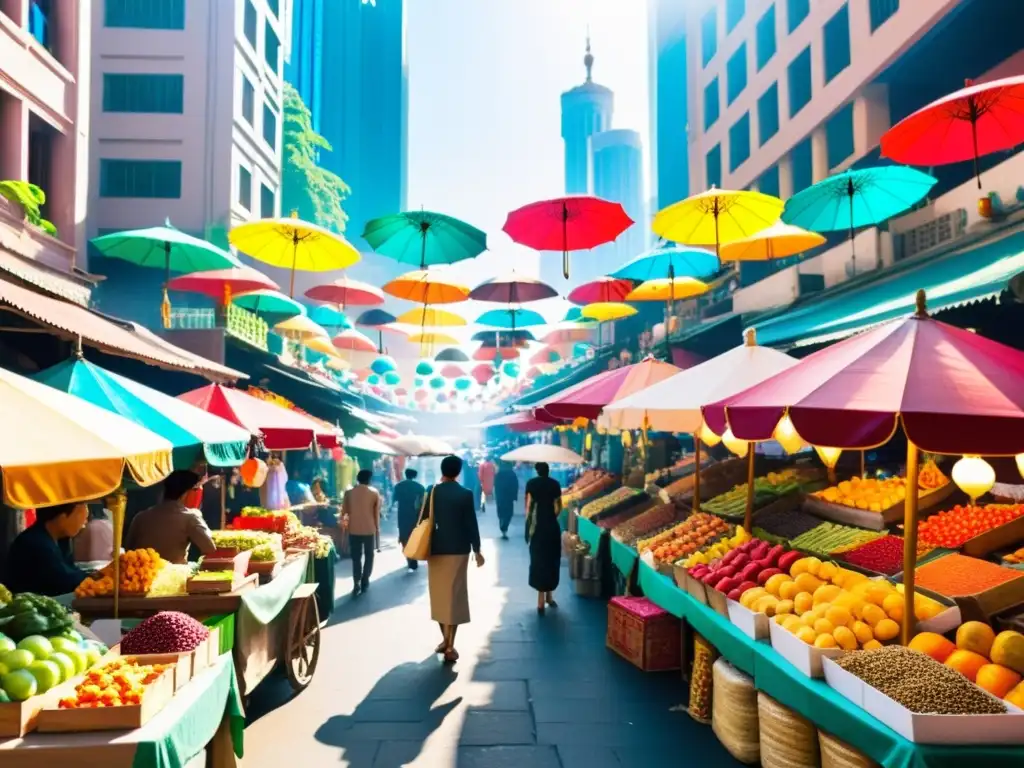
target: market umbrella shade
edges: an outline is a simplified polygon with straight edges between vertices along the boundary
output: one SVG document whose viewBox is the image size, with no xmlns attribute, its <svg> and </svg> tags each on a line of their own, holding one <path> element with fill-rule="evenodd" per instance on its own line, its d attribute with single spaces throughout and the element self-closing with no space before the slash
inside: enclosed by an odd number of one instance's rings
<svg viewBox="0 0 1024 768">
<path fill-rule="evenodd" d="M 686 246 L 671 245 L 653 249 L 634 258 L 612 273 L 611 278 L 642 282 L 655 279 L 670 279 L 680 277 L 691 277 L 699 279 L 705 279 L 717 273 L 721 267 L 719 260 L 714 254 L 704 249 Z"/>
<path fill-rule="evenodd" d="M 172 470 L 172 445 L 168 440 L 115 413 L 41 383 L 0 368 L 0 415 L 9 439 L 0 442 L 0 474 L 2 478 L 4 503 L 13 508 L 33 508 L 73 502 L 88 501 L 108 495 L 120 487 L 125 475 L 140 486 L 151 486 L 166 477 Z"/>
<path fill-rule="evenodd" d="M 445 279 L 444 271 L 435 271 L 417 270 L 402 275 L 386 284 L 383 288 L 384 292 L 397 298 L 424 304 L 439 304 L 456 303 L 464 301 L 469 297 L 470 291 L 468 287 Z"/>
<path fill-rule="evenodd" d="M 965 88 L 938 99 L 900 121 L 880 138 L 881 155 L 901 163 L 923 166 L 933 166 L 973 160 L 978 189 L 982 188 L 978 163 L 980 157 L 999 151 L 1009 150 L 1024 142 L 1024 76 L 1019 75 L 977 85 L 968 80 Z"/>
<path fill-rule="evenodd" d="M 513 330 L 546 324 L 546 320 L 538 313 L 532 310 L 520 308 L 510 308 L 506 309 L 495 309 L 487 311 L 477 318 L 476 323 L 497 328 Z"/>
<path fill-rule="evenodd" d="M 215 467 L 238 466 L 245 460 L 251 436 L 249 432 L 219 417 L 212 415 L 170 396 L 109 371 L 83 359 L 70 359 L 36 374 L 33 378 L 59 391 L 67 393 L 127 419 L 170 442 L 173 448 L 173 468 L 190 470 L 200 459 Z"/>
<path fill-rule="evenodd" d="M 328 331 L 305 315 L 297 315 L 274 325 L 274 330 L 283 336 L 298 341 L 314 338 L 329 338 Z"/>
<path fill-rule="evenodd" d="M 396 322 L 411 325 L 417 325 L 421 327 L 455 327 L 467 325 L 466 320 L 459 315 L 445 310 L 437 309 L 427 306 L 405 312 L 397 318 Z"/>
<path fill-rule="evenodd" d="M 722 190 L 714 188 L 695 195 L 658 211 L 651 226 L 655 233 L 669 241 L 691 245 L 715 246 L 715 254 L 719 255 L 720 245 L 748 237 L 774 224 L 782 213 L 783 203 L 779 198 L 758 192 L 746 191 Z"/>
<path fill-rule="evenodd" d="M 167 285 L 168 289 L 185 292 L 199 293 L 222 303 L 228 303 L 232 296 L 249 291 L 262 290 L 275 291 L 279 288 L 275 282 L 254 268 L 246 266 L 228 268 L 197 272 L 173 278 Z"/>
<path fill-rule="evenodd" d="M 383 292 L 375 286 L 343 276 L 329 283 L 313 287 L 307 290 L 304 295 L 309 299 L 337 305 L 343 308 L 351 305 L 360 306 L 376 306 L 384 303 L 385 299 Z"/>
<path fill-rule="evenodd" d="M 459 340 L 449 334 L 437 332 L 426 332 L 424 333 L 415 333 L 408 336 L 407 339 L 409 343 L 432 347 L 442 345 L 458 344 Z"/>
<path fill-rule="evenodd" d="M 377 253 L 387 256 L 399 262 L 416 266 L 423 271 L 429 266 L 454 263 L 475 257 L 487 249 L 487 238 L 484 232 L 461 220 L 441 213 L 426 211 L 413 211 L 394 214 L 369 221 L 366 225 L 362 236 Z"/>
<path fill-rule="evenodd" d="M 582 308 L 582 317 L 587 318 L 601 322 L 608 322 L 618 320 L 637 314 L 637 309 L 627 304 L 614 302 L 600 302 L 588 305 Z"/>
<path fill-rule="evenodd" d="M 551 422 L 536 420 L 528 410 L 509 414 L 482 422 L 474 426 L 479 429 L 485 429 L 495 427 L 503 427 L 513 432 L 523 433 L 545 431 L 553 427 Z"/>
<path fill-rule="evenodd" d="M 625 299 L 630 302 L 645 301 L 663 301 L 667 302 L 699 296 L 707 292 L 709 285 L 699 280 L 688 277 L 679 277 L 672 279 L 658 279 L 645 282 L 636 287 Z M 588 308 L 584 307 L 584 314 Z"/>
<path fill-rule="evenodd" d="M 341 362 L 340 366 L 330 365 L 336 370 L 348 370 L 351 366 L 342 356 L 340 350 L 334 346 L 332 341 L 327 336 L 313 336 L 302 340 L 303 346 L 310 350 L 321 353 L 334 361 Z"/>
<path fill-rule="evenodd" d="M 569 279 L 569 252 L 590 249 L 613 241 L 634 223 L 619 203 L 590 196 L 580 195 L 541 201 L 529 204 L 509 213 L 503 230 L 516 242 L 538 250 L 562 252 L 563 277 Z"/>
<path fill-rule="evenodd" d="M 307 314 L 305 307 L 300 303 L 278 291 L 262 289 L 239 294 L 232 298 L 232 302 L 238 306 L 251 311 L 261 317 L 269 316 L 279 320 Z"/>
<path fill-rule="evenodd" d="M 366 336 L 357 330 L 353 329 L 348 329 L 335 336 L 332 340 L 333 346 L 341 350 L 360 352 L 374 352 L 378 351 L 377 346 Z"/>
<path fill-rule="evenodd" d="M 365 433 L 360 433 L 350 438 L 346 438 L 344 442 L 344 446 L 346 450 L 354 450 L 391 456 L 398 455 L 398 451 L 375 438 Z"/>
<path fill-rule="evenodd" d="M 622 302 L 633 287 L 631 280 L 603 276 L 592 281 L 576 287 L 568 295 L 568 301 L 578 305 L 585 305 L 595 303 Z M 566 320 L 575 319 L 566 315 Z"/>
<path fill-rule="evenodd" d="M 580 324 L 595 323 L 593 319 L 583 317 L 582 312 L 582 307 L 577 306 L 569 308 L 563 318 L 563 322 L 570 323 L 576 323 Z"/>
<path fill-rule="evenodd" d="M 441 362 L 469 362 L 469 356 L 459 348 L 449 348 L 441 351 L 435 356 L 435 360 Z"/>
<path fill-rule="evenodd" d="M 679 373 L 680 369 L 675 366 L 649 358 L 637 363 L 597 374 L 537 404 L 534 409 L 534 416 L 539 418 L 543 415 L 557 419 L 570 419 L 581 417 L 592 419 L 597 418 L 603 408 L 621 399 Z"/>
<path fill-rule="evenodd" d="M 501 457 L 502 461 L 513 462 L 534 463 L 545 462 L 551 464 L 562 464 L 579 465 L 585 463 L 585 459 L 575 452 L 557 445 L 536 443 L 517 448 Z"/>
<path fill-rule="evenodd" d="M 229 241 L 239 250 L 260 262 L 276 267 L 290 270 L 289 296 L 294 296 L 295 271 L 320 272 L 346 268 L 358 262 L 361 257 L 358 251 L 341 236 L 315 224 L 301 220 L 294 214 L 289 217 L 262 219 L 237 225 L 229 231 Z"/>
<path fill-rule="evenodd" d="M 826 243 L 826 239 L 819 234 L 780 221 L 770 227 L 747 238 L 723 245 L 720 252 L 722 262 L 739 261 L 770 261 L 796 255 Z"/>
<path fill-rule="evenodd" d="M 541 300 L 557 296 L 558 292 L 550 286 L 536 279 L 514 273 L 489 279 L 480 284 L 470 292 L 469 298 L 473 300 L 497 303 L 518 304 Z"/>
<path fill-rule="evenodd" d="M 351 322 L 345 313 L 326 305 L 322 305 L 314 308 L 308 312 L 309 319 L 322 326 L 342 330 L 348 329 L 353 327 Z"/>
</svg>

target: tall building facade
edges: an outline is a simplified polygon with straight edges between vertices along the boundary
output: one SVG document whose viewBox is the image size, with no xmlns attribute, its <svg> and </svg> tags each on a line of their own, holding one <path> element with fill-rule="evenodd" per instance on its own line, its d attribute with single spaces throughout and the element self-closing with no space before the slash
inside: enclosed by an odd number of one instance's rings
<svg viewBox="0 0 1024 768">
<path fill-rule="evenodd" d="M 587 194 L 591 187 L 590 178 L 590 157 L 589 140 L 592 135 L 611 129 L 614 103 L 612 90 L 594 82 L 592 76 L 594 58 L 588 37 L 584 61 L 586 72 L 585 82 L 561 94 L 561 134 L 564 142 L 565 156 L 565 194 Z"/>
<path fill-rule="evenodd" d="M 326 0 L 293 0 L 290 29 L 291 46 L 284 70 L 285 80 L 294 87 L 310 111 L 312 126 L 318 133 L 321 129 L 320 122 L 324 107 L 323 74 L 322 62 L 326 20 L 324 14 Z"/>
<path fill-rule="evenodd" d="M 590 139 L 593 192 L 598 197 L 618 202 L 635 223 L 613 242 L 595 249 L 594 256 L 582 262 L 577 269 L 580 281 L 585 282 L 613 271 L 645 249 L 647 226 L 643 172 L 642 140 L 638 132 L 627 129 L 614 129 L 595 134 Z"/>
<path fill-rule="evenodd" d="M 686 4 L 673 0 L 651 0 L 648 7 L 648 35 L 650 134 L 648 144 L 650 153 L 651 185 L 653 196 L 652 213 L 689 196 L 690 181 L 688 127 Z"/>
</svg>

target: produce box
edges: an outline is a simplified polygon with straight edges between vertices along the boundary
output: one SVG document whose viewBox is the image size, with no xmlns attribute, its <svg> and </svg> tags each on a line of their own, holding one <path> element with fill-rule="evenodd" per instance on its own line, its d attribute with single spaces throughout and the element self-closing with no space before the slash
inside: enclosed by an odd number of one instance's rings
<svg viewBox="0 0 1024 768">
<path fill-rule="evenodd" d="M 830 657 L 825 657 L 822 661 L 824 678 L 828 685 L 849 701 L 862 709 L 864 708 L 864 690 L 866 683 L 859 677 L 847 671 L 837 664 Z"/>
<path fill-rule="evenodd" d="M 76 684 L 83 679 L 79 676 L 51 689 L 45 693 L 34 696 L 24 701 L 0 703 L 0 737 L 21 737 L 35 730 L 40 712 L 45 708 L 56 706 L 61 696 L 73 691 Z"/>
<path fill-rule="evenodd" d="M 700 580 L 692 578 L 684 566 L 677 564 L 673 566 L 673 576 L 677 585 L 700 603 L 704 605 L 708 604 L 705 585 Z"/>
<path fill-rule="evenodd" d="M 727 614 L 730 622 L 746 635 L 755 640 L 768 638 L 770 633 L 769 623 L 774 623 L 765 613 L 757 612 L 745 607 L 736 601 L 727 599 Z"/>
<path fill-rule="evenodd" d="M 220 550 L 201 559 L 200 570 L 207 571 L 231 571 L 235 573 L 237 579 L 242 580 L 246 575 L 251 556 L 251 551 L 241 551 L 229 556 L 224 557 L 220 556 Z"/>
<path fill-rule="evenodd" d="M 615 597 L 609 602 L 606 646 L 643 671 L 663 671 L 680 669 L 680 621 L 645 598 Z"/>
<path fill-rule="evenodd" d="M 905 501 L 901 500 L 880 512 L 864 510 L 842 504 L 830 502 L 808 494 L 804 502 L 804 509 L 818 516 L 828 520 L 878 531 L 884 530 L 888 525 L 904 520 Z M 948 498 L 956 489 L 955 484 L 950 482 L 935 489 L 919 493 L 918 502 L 918 513 L 931 508 Z"/>
<path fill-rule="evenodd" d="M 823 677 L 824 673 L 822 662 L 823 658 L 837 658 L 845 654 L 844 650 L 837 648 L 821 649 L 806 643 L 774 621 L 769 621 L 769 634 L 772 647 L 796 668 L 808 677 L 819 678 Z"/>
<path fill-rule="evenodd" d="M 173 665 L 168 672 L 171 676 L 173 685 L 173 692 L 177 692 L 187 684 L 199 670 L 194 670 L 194 661 L 197 656 L 203 660 L 205 668 L 208 657 L 208 651 L 204 643 L 193 652 L 175 654 L 149 654 L 127 655 L 122 658 L 143 665 L 160 664 Z"/>
<path fill-rule="evenodd" d="M 283 562 L 279 559 L 274 560 L 260 561 L 250 561 L 248 567 L 248 575 L 271 576 L 276 575 L 276 571 Z"/>
<path fill-rule="evenodd" d="M 953 601 L 959 609 L 963 621 L 975 620 L 984 621 L 1010 607 L 1024 603 L 1024 572 L 1015 572 L 989 562 L 954 553 L 935 559 L 917 568 L 916 588 L 933 593 Z M 964 580 L 961 586 L 946 582 L 954 576 Z M 1015 576 L 1004 580 L 1008 571 Z M 902 581 L 902 573 L 898 578 Z"/>
<path fill-rule="evenodd" d="M 240 578 L 236 576 L 233 580 L 227 580 L 215 581 L 191 578 L 186 581 L 186 593 L 191 594 L 218 594 L 234 592 L 249 584 L 258 581 L 258 573 L 248 576 L 243 573 Z"/>
<path fill-rule="evenodd" d="M 143 726 L 164 708 L 173 697 L 175 691 L 174 674 L 172 670 L 167 670 L 161 676 L 145 687 L 139 705 L 111 707 L 63 709 L 56 707 L 46 707 L 38 714 L 37 730 L 42 733 L 66 733 L 115 730 L 134 730 Z"/>
<path fill-rule="evenodd" d="M 972 538 L 965 543 L 962 549 L 964 554 L 980 558 L 998 550 L 1024 540 L 1024 517 L 1019 517 L 1014 520 Z"/>
<path fill-rule="evenodd" d="M 723 616 L 728 618 L 729 614 L 728 609 L 728 600 L 726 594 L 704 584 L 707 597 L 707 604 L 716 612 Z"/>
</svg>

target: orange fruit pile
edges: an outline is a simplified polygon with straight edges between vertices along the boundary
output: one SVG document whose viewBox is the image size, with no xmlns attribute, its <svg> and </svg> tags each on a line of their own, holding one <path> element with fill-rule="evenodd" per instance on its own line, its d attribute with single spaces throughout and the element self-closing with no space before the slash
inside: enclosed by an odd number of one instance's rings
<svg viewBox="0 0 1024 768">
<path fill-rule="evenodd" d="M 129 551 L 121 555 L 119 564 L 120 574 L 120 591 L 126 593 L 145 594 L 151 588 L 156 575 L 167 562 L 153 549 L 139 549 Z M 112 594 L 114 590 L 114 566 L 111 562 L 99 572 L 98 577 L 91 577 L 83 581 L 75 591 L 75 595 L 79 598 L 105 596 Z"/>
<path fill-rule="evenodd" d="M 115 707 L 140 705 L 145 687 L 161 676 L 171 666 L 162 664 L 150 665 L 141 665 L 121 659 L 116 659 L 100 668 L 89 671 L 82 682 L 76 686 L 74 695 L 61 699 L 58 705 L 61 709 Z"/>
</svg>

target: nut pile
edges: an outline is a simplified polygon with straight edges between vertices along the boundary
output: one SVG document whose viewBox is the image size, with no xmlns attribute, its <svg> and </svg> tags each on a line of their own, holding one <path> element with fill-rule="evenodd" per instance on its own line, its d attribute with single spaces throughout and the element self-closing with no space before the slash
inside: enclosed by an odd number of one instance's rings
<svg viewBox="0 0 1024 768">
<path fill-rule="evenodd" d="M 120 649 L 123 654 L 154 654 L 183 653 L 193 651 L 205 640 L 209 637 L 209 629 L 192 617 L 180 612 L 164 611 L 146 619 L 123 636 Z"/>
<path fill-rule="evenodd" d="M 976 686 L 961 674 L 926 655 L 901 646 L 888 646 L 849 654 L 835 660 L 838 665 L 888 696 L 912 712 L 919 714 L 965 715 L 984 714 L 1001 714 L 1006 712 L 1005 705 Z"/>
</svg>

